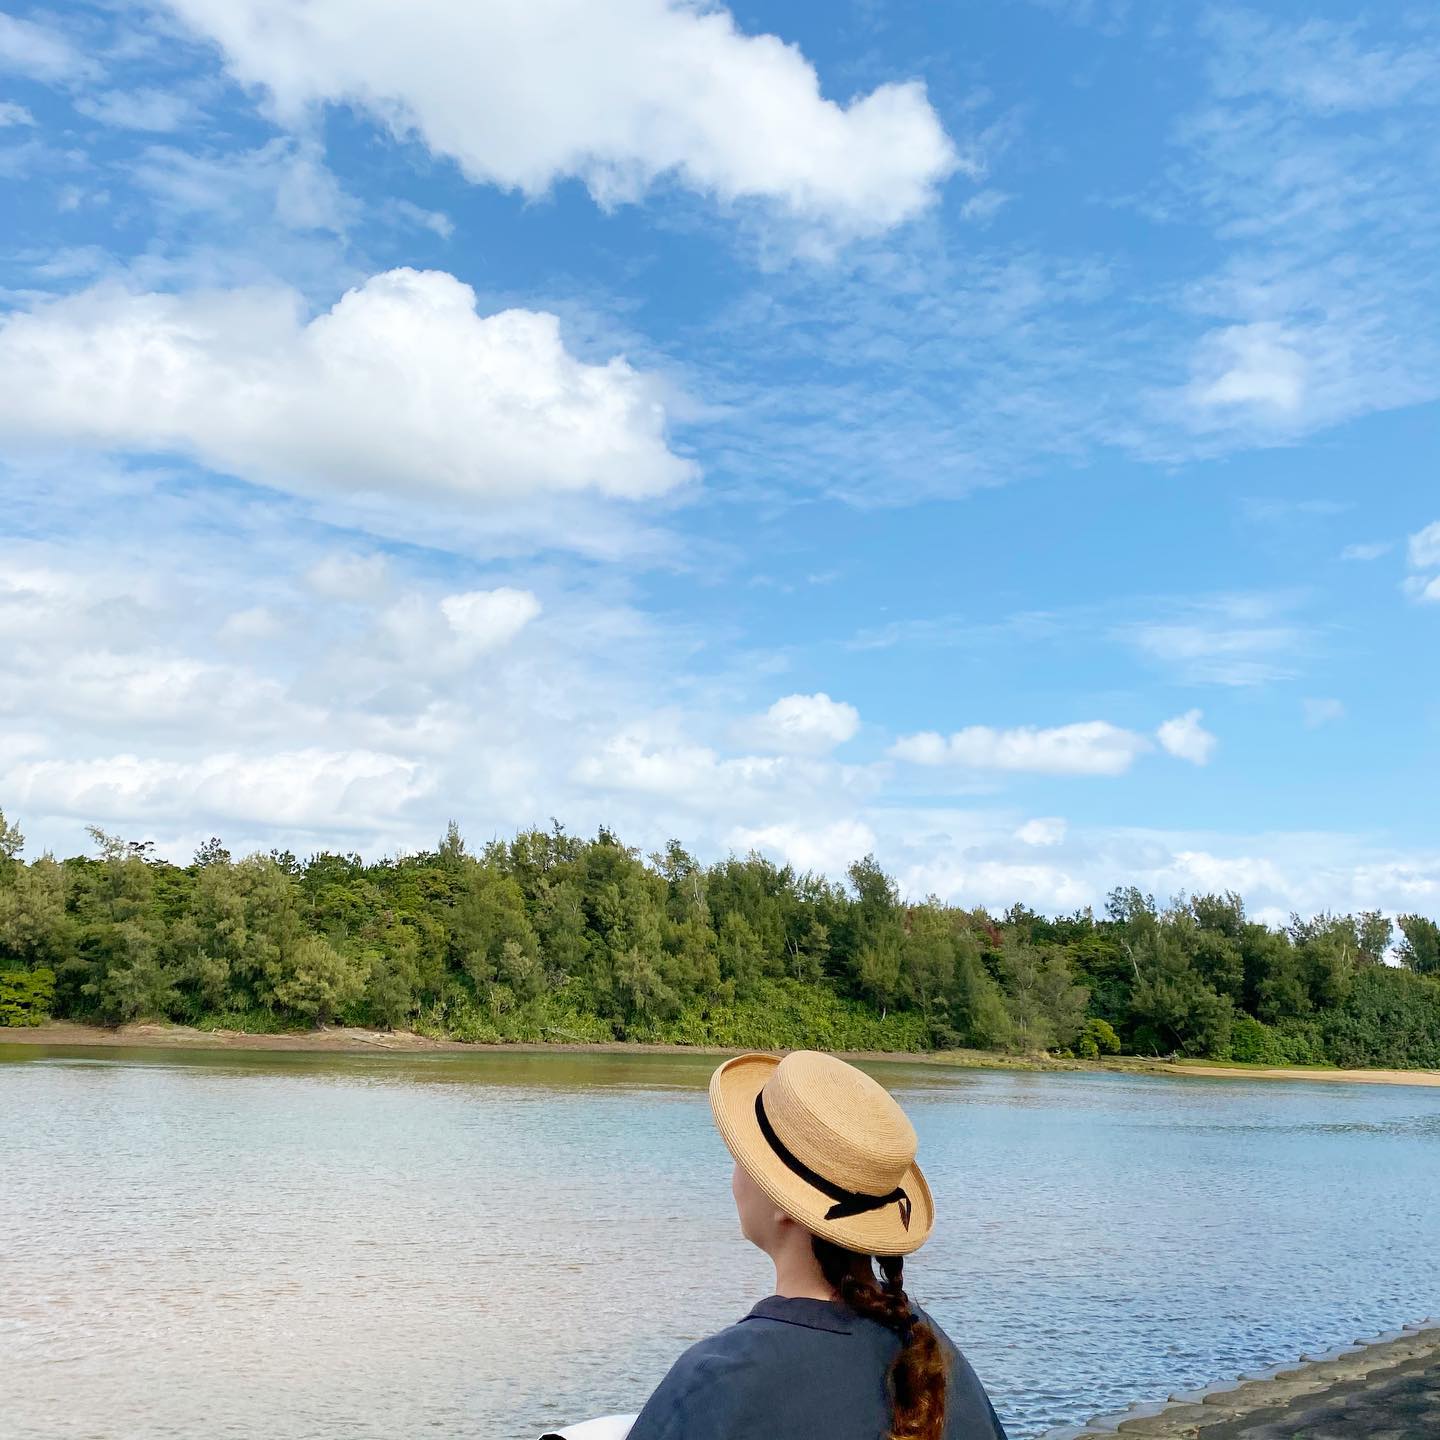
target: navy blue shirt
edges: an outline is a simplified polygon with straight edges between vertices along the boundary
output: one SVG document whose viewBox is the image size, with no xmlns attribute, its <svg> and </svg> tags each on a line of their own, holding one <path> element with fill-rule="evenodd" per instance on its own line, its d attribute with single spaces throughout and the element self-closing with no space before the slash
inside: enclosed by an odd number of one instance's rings
<svg viewBox="0 0 1440 1440">
<path fill-rule="evenodd" d="M 773 1296 L 760 1302 L 742 1321 L 694 1345 L 679 1358 L 638 1416 L 628 1440 L 823 1440 L 882 1440 L 890 1434 L 892 1415 L 886 1377 L 901 1342 L 895 1332 L 837 1302 Z M 952 1361 L 947 1392 L 945 1440 L 1005 1440 L 1004 1432 L 983 1388 L 967 1361 L 929 1317 L 925 1316 Z"/>
</svg>

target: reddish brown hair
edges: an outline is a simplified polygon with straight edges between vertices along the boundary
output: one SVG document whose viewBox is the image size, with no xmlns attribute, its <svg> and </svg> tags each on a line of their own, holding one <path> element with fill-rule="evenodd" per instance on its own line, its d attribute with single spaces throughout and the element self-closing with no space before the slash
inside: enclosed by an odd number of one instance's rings
<svg viewBox="0 0 1440 1440">
<path fill-rule="evenodd" d="M 889 1440 L 943 1440 L 948 1364 L 935 1329 L 914 1313 L 903 1287 L 903 1257 L 870 1257 L 847 1249 L 813 1236 L 813 1249 L 825 1278 L 848 1308 L 897 1332 L 902 1341 L 887 1378 L 894 1412 Z"/>
</svg>

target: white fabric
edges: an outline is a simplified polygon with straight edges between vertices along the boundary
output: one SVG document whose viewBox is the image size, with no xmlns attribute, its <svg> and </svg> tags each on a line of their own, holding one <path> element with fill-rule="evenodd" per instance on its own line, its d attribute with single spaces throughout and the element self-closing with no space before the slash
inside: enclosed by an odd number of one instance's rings
<svg viewBox="0 0 1440 1440">
<path fill-rule="evenodd" d="M 563 1440 L 626 1440 L 637 1415 L 603 1417 L 576 1424 L 557 1431 L 548 1432 L 544 1440 L 551 1435 L 559 1437 Z"/>
</svg>

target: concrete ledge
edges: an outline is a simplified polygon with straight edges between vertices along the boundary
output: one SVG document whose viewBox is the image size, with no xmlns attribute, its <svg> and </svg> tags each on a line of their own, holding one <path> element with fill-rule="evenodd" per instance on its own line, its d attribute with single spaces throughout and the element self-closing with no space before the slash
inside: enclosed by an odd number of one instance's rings
<svg viewBox="0 0 1440 1440">
<path fill-rule="evenodd" d="M 1207 1430 L 1230 1437 L 1247 1432 L 1246 1418 L 1255 1417 L 1257 1434 L 1286 1434 L 1285 1419 L 1287 1409 L 1311 1411 L 1332 1393 L 1348 1405 L 1353 1392 L 1371 1393 L 1403 1378 L 1421 1385 L 1434 1369 L 1437 1406 L 1440 1402 L 1440 1320 L 1431 1317 L 1331 1351 L 1304 1356 L 1300 1362 L 1246 1375 L 1195 1390 L 1173 1393 L 1166 1402 L 1140 1402 L 1117 1414 L 1097 1416 L 1080 1426 L 1068 1426 L 1048 1432 L 1042 1440 L 1117 1440 L 1117 1436 L 1152 1437 L 1156 1440 L 1204 1440 Z"/>
</svg>

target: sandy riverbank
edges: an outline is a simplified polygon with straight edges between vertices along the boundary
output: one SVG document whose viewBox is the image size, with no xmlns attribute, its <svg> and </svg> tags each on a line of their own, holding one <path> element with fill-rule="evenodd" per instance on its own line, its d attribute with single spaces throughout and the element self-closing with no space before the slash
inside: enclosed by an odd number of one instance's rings
<svg viewBox="0 0 1440 1440">
<path fill-rule="evenodd" d="M 323 1027 L 313 1031 L 259 1034 L 152 1023 L 105 1027 L 55 1021 L 39 1026 L 0 1029 L 0 1044 L 84 1047 L 154 1047 L 264 1051 L 306 1051 L 356 1054 L 386 1052 L 407 1054 L 481 1051 L 642 1054 L 651 1053 L 722 1055 L 733 1053 L 732 1049 L 618 1042 L 604 1043 L 479 1045 L 399 1031 L 375 1031 L 351 1027 Z M 1440 1070 L 1355 1070 L 1177 1063 L 1131 1056 L 1094 1062 L 1048 1057 L 1015 1057 L 986 1051 L 956 1050 L 924 1054 L 888 1052 L 843 1052 L 847 1058 L 925 1064 L 950 1068 L 1166 1074 L 1196 1078 L 1288 1080 L 1440 1086 Z"/>
<path fill-rule="evenodd" d="M 1319 1081 L 1337 1081 L 1357 1083 L 1440 1086 L 1440 1070 L 1345 1069 L 1316 1067 L 1280 1067 L 1238 1066 L 1204 1063 L 1164 1063 L 1155 1067 L 1166 1072 L 1201 1077 Z"/>
<path fill-rule="evenodd" d="M 0 1029 L 0 1044 L 84 1047 L 152 1047 L 268 1051 L 304 1051 L 359 1054 L 384 1051 L 410 1054 L 446 1052 L 661 1054 L 726 1056 L 735 1053 L 734 1047 L 622 1042 L 570 1042 L 479 1044 L 400 1031 L 382 1031 L 337 1026 L 274 1034 L 202 1029 L 161 1023 L 134 1023 L 112 1027 L 54 1021 L 38 1026 Z M 998 1068 L 1028 1070 L 1075 1070 L 1091 1068 L 1086 1062 L 1045 1057 L 1019 1057 L 981 1051 L 957 1050 L 933 1053 L 841 1051 L 847 1058 L 943 1065 L 964 1068 Z M 1137 1066 L 1151 1070 L 1164 1069 L 1160 1062 L 1136 1061 Z"/>
</svg>

